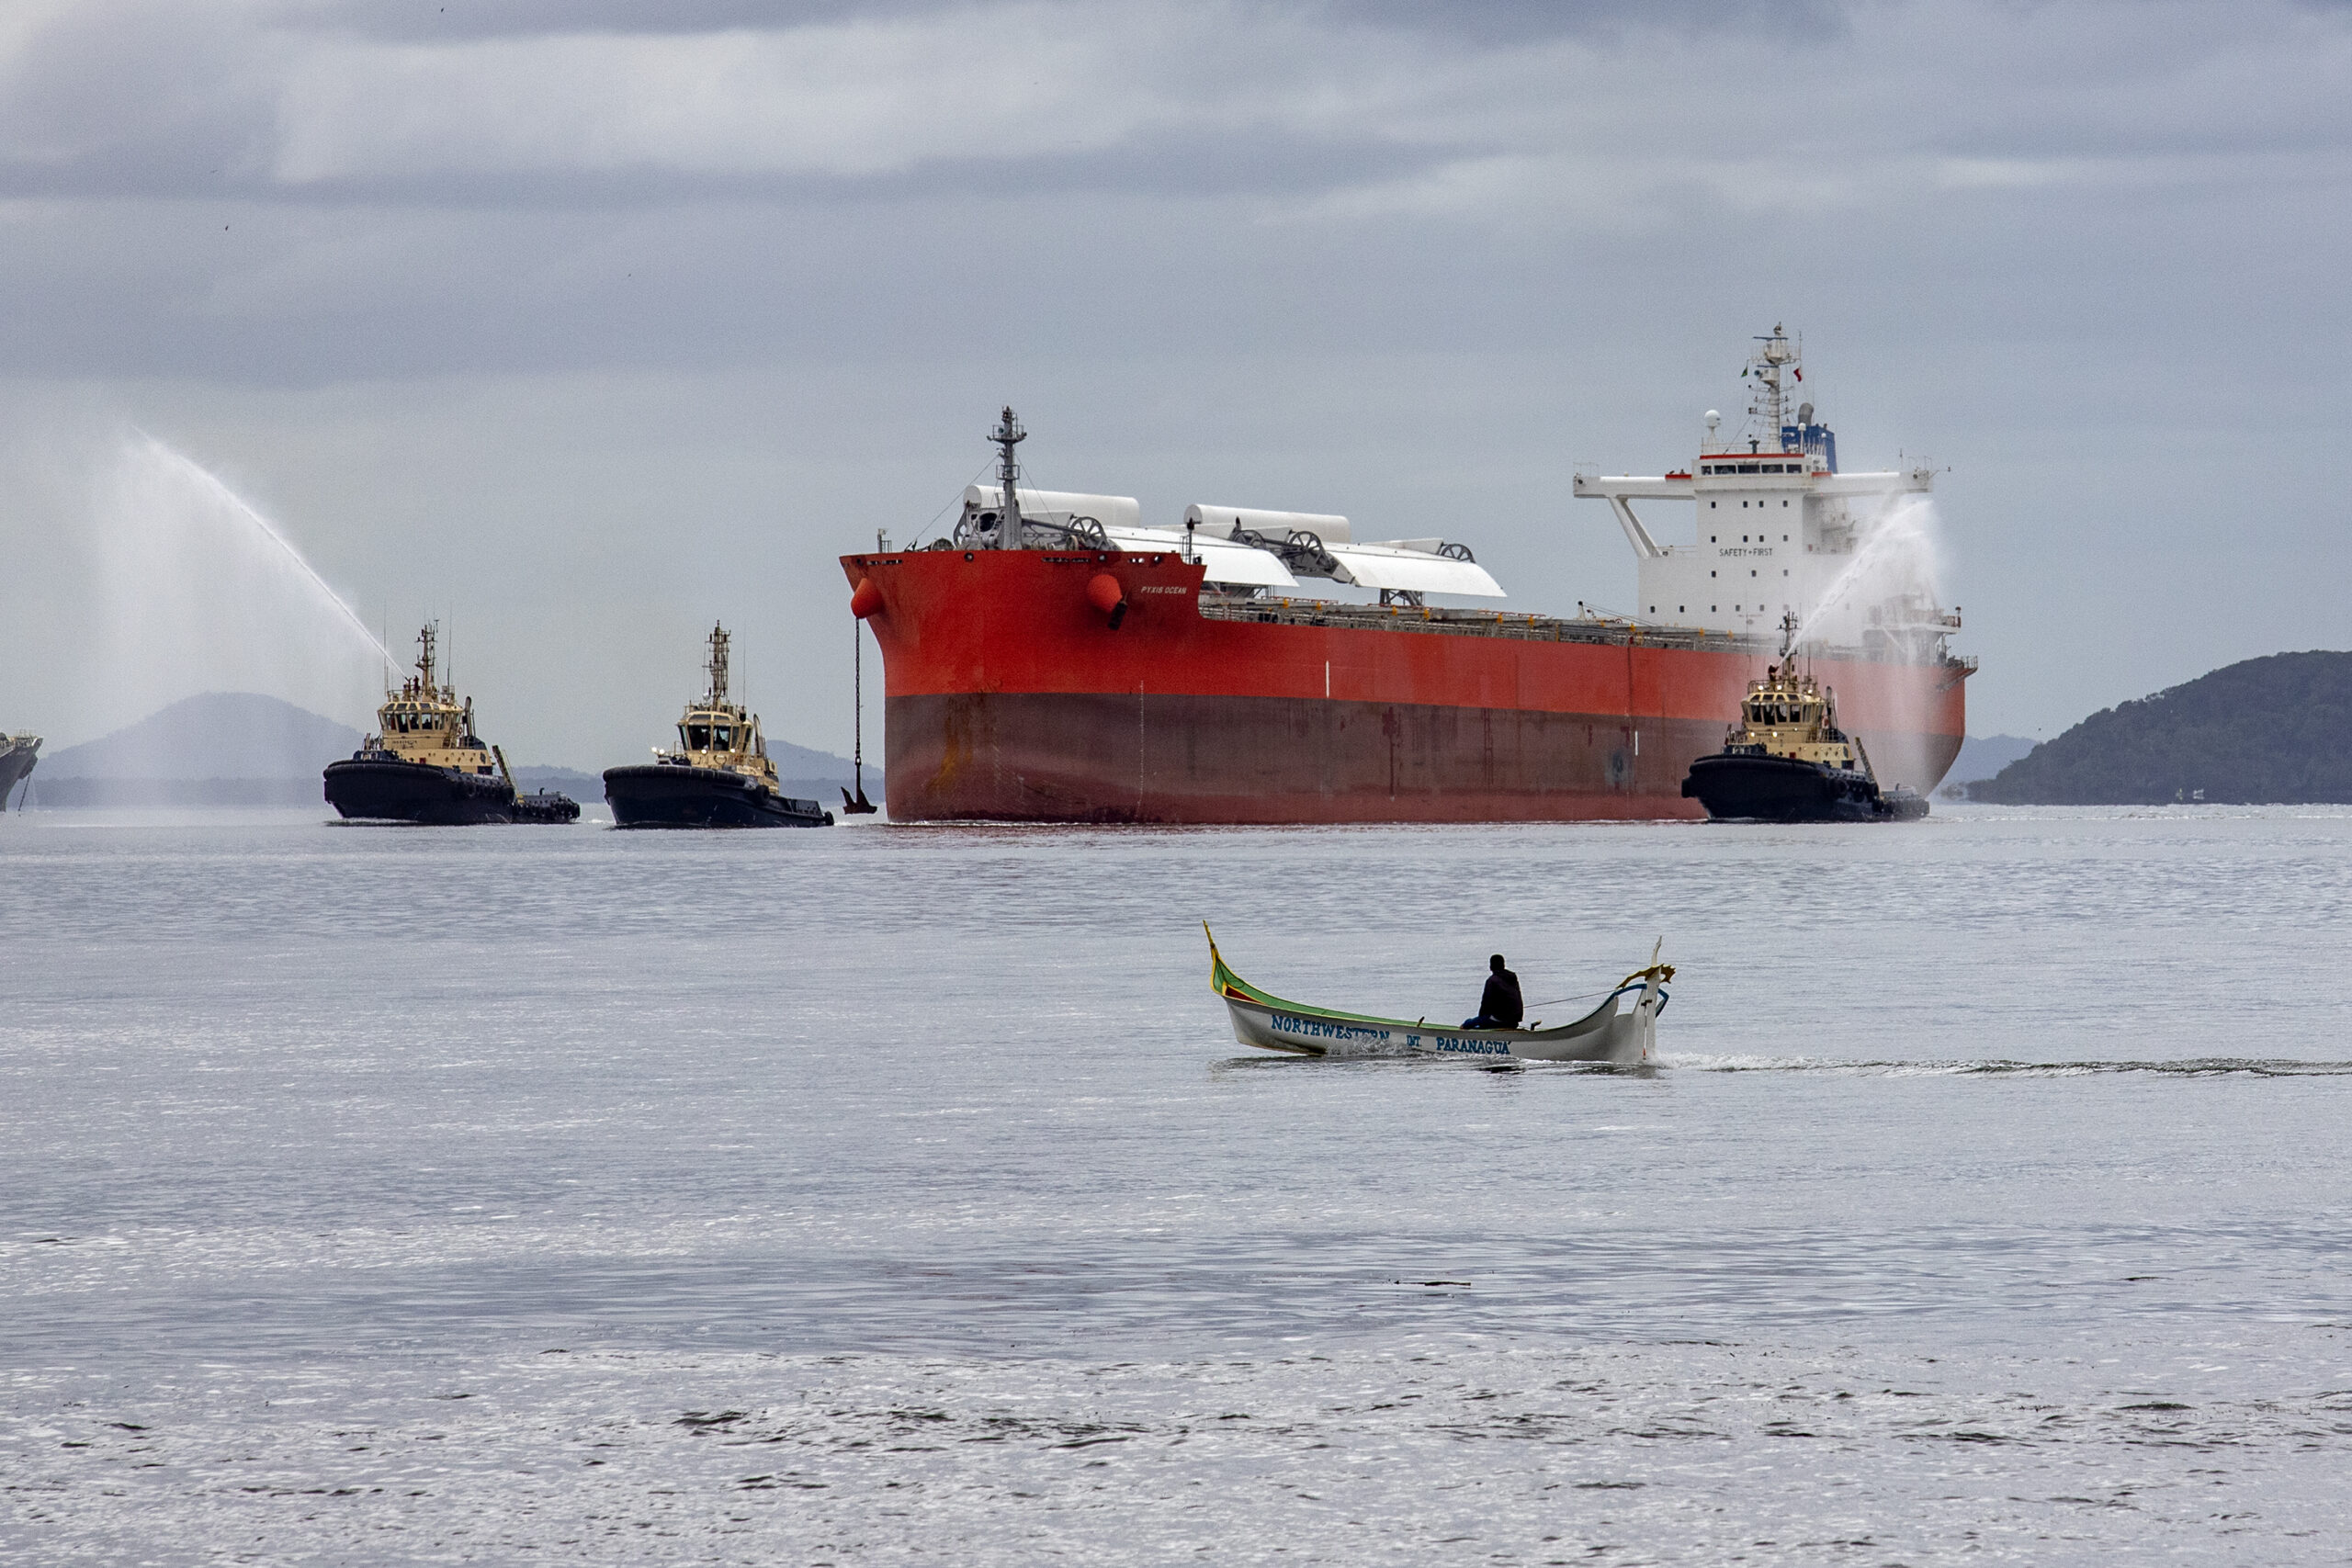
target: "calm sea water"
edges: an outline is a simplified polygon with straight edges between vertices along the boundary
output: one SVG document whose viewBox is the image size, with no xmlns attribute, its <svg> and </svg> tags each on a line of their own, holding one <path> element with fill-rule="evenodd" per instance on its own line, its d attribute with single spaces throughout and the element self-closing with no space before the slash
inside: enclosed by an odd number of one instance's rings
<svg viewBox="0 0 2352 1568">
<path fill-rule="evenodd" d="M 32 1562 L 2342 1562 L 2352 1556 L 2352 812 L 2306 809 L 2062 812 L 1945 808 L 1916 828 L 1770 829 L 1676 825 L 1215 831 L 846 829 L 728 836 L 336 828 L 308 815 L 7 817 L 0 840 L 0 1558 Z M 1655 1071 L 1288 1060 L 1244 1053 L 1207 990 L 1204 918 L 1239 972 L 1277 992 L 1362 1010 L 1462 1017 L 1498 948 L 1537 999 L 1592 989 L 1641 963 L 1657 936 L 1680 969 Z"/>
</svg>

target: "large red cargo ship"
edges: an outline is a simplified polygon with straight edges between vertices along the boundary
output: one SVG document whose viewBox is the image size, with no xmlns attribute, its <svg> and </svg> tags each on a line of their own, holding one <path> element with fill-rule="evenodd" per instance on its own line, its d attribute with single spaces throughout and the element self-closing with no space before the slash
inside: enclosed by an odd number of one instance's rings
<svg viewBox="0 0 2352 1568">
<path fill-rule="evenodd" d="M 1679 594 L 1668 615 L 1546 616 L 1430 605 L 1430 594 L 1499 592 L 1464 550 L 1434 539 L 1354 544 L 1342 519 L 1194 506 L 1182 531 L 1142 528 L 1131 500 L 1027 491 L 1012 461 L 1020 429 L 1006 410 L 1001 484 L 972 489 L 956 535 L 928 547 L 842 557 L 854 612 L 872 628 L 884 657 L 887 804 L 893 818 L 1202 824 L 1696 818 L 1680 784 L 1695 757 L 1716 750 L 1752 680 L 1779 654 L 1770 615 L 1803 625 L 1811 665 L 1884 781 L 1932 790 L 1962 744 L 1968 661 L 1945 650 L 1956 625 L 1917 581 L 1874 566 L 1905 499 L 1926 490 L 1927 474 L 1838 476 L 1829 433 L 1803 415 L 1783 426 L 1776 378 L 1756 410 L 1773 434 L 1708 444 L 1695 473 L 1578 481 L 1579 492 L 1608 498 L 1641 557 L 1644 604 Z M 1630 508 L 1632 497 L 1679 494 L 1698 502 L 1701 543 L 1658 547 Z M 1314 597 L 1300 578 L 1381 592 L 1378 604 Z M 1778 329 L 1758 361 L 1774 373 L 1794 362 Z"/>
</svg>

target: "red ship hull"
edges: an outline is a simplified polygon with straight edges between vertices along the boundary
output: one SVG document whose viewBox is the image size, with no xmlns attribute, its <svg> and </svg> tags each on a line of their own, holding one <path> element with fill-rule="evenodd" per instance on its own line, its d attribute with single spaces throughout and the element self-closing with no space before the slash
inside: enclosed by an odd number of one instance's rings
<svg viewBox="0 0 2352 1568">
<path fill-rule="evenodd" d="M 1472 622 L 1353 610 L 1320 626 L 1297 604 L 1261 623 L 1241 608 L 1202 614 L 1202 568 L 1170 555 L 1008 550 L 933 550 L 842 558 L 885 660 L 888 809 L 894 819 L 1187 823 L 1565 820 L 1702 817 L 1679 788 L 1693 759 L 1713 751 L 1771 649 L 1717 637 L 1714 647 L 1645 644 L 1646 633 L 1482 613 Z M 1821 658 L 1811 667 L 1836 694 L 1844 728 L 1861 737 L 1883 781 L 1931 791 L 1949 767 L 1964 734 L 1964 666 Z M 1111 613 L 1101 575 L 1114 581 L 1124 608 Z"/>
</svg>

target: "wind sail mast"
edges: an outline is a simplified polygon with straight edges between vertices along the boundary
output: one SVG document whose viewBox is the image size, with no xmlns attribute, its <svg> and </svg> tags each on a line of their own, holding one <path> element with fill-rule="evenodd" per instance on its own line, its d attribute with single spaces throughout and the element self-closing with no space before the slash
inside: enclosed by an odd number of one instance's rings
<svg viewBox="0 0 2352 1568">
<path fill-rule="evenodd" d="M 1023 548 L 1023 526 L 1016 490 L 1020 471 L 1013 449 L 1026 435 L 1010 404 L 1002 409 L 1001 423 L 989 437 L 1001 449 L 1000 472 L 1001 498 L 1000 523 L 996 534 L 997 547 L 1014 549 Z"/>
</svg>

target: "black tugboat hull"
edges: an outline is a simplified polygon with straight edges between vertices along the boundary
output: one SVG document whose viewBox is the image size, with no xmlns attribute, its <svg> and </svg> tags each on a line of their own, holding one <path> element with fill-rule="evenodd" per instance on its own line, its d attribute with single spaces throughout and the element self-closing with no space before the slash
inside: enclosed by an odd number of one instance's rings
<svg viewBox="0 0 2352 1568">
<path fill-rule="evenodd" d="M 1682 795 L 1700 800 L 1713 820 L 1747 820 L 1783 823 L 1885 821 L 1925 816 L 1926 803 L 1909 791 L 1897 791 L 1897 800 L 1888 800 L 1866 775 L 1788 757 L 1724 753 L 1697 759 L 1682 785 Z"/>
<path fill-rule="evenodd" d="M 816 827 L 832 826 L 833 817 L 814 801 L 786 797 L 742 775 L 726 770 L 662 764 L 644 764 L 609 769 L 604 774 L 606 799 L 613 811 L 616 827 L 689 829 Z"/>
<path fill-rule="evenodd" d="M 514 820 L 514 789 L 496 775 L 470 774 L 409 761 L 356 758 L 329 764 L 323 774 L 325 798 L 345 819 L 395 821 L 438 825 L 503 823 Z"/>
<path fill-rule="evenodd" d="M 497 775 L 467 773 L 392 759 L 356 758 L 329 764 L 323 774 L 325 798 L 345 819 L 406 822 L 426 825 L 468 825 L 518 822 L 554 823 L 576 820 L 580 807 L 566 797 L 544 792 L 518 798 L 508 781 Z"/>
</svg>

